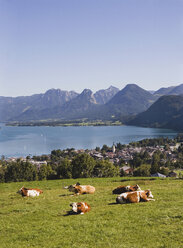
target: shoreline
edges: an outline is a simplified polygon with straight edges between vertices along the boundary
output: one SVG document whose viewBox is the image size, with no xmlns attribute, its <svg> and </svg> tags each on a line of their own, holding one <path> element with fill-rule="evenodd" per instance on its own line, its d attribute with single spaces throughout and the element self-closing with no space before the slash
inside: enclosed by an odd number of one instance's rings
<svg viewBox="0 0 183 248">
<path fill-rule="evenodd" d="M 125 125 L 121 122 L 119 121 L 113 121 L 115 122 L 109 121 L 104 121 L 86 122 L 68 122 L 70 121 L 62 122 L 57 121 L 53 122 L 45 121 L 41 121 L 39 122 L 13 122 L 7 123 L 4 125 L 9 126 L 49 126 L 53 127 L 58 126 L 66 127 L 75 126 L 122 126 Z"/>
</svg>

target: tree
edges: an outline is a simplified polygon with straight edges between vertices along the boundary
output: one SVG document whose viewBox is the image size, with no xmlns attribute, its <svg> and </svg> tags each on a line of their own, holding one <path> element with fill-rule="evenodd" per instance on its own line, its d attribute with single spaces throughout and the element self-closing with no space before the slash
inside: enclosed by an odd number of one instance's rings
<svg viewBox="0 0 183 248">
<path fill-rule="evenodd" d="M 57 150 L 53 150 L 51 153 L 51 161 L 54 162 L 59 161 L 61 158 L 62 160 L 62 158 L 64 155 L 64 151 L 62 151 L 59 149 Z"/>
<path fill-rule="evenodd" d="M 0 183 L 6 182 L 5 181 L 5 171 L 4 167 L 0 167 Z"/>
<path fill-rule="evenodd" d="M 162 167 L 159 171 L 160 173 L 167 176 L 169 173 L 170 172 L 168 168 L 164 167 Z"/>
<path fill-rule="evenodd" d="M 68 178 L 72 178 L 72 171 L 71 162 L 66 158 L 58 164 L 57 171 L 57 177 L 60 178 L 64 179 L 66 178 L 70 179 Z"/>
<path fill-rule="evenodd" d="M 136 153 L 135 155 L 134 153 L 134 158 L 133 159 L 129 161 L 132 167 L 135 168 L 140 166 L 143 162 L 143 161 L 140 156 L 140 154 Z"/>
<path fill-rule="evenodd" d="M 137 168 L 134 170 L 133 175 L 136 176 L 150 176 L 150 170 L 151 166 L 149 165 L 143 164 L 141 165 Z"/>
<path fill-rule="evenodd" d="M 160 168 L 160 166 L 156 163 L 152 163 L 151 168 L 150 172 L 151 170 L 151 174 L 153 174 L 159 172 Z"/>
<path fill-rule="evenodd" d="M 93 171 L 93 176 L 98 177 L 110 177 L 119 176 L 119 167 L 115 167 L 112 163 L 106 160 L 100 160 L 102 161 L 97 161 Z"/>
<path fill-rule="evenodd" d="M 153 154 L 151 169 L 151 174 L 153 174 L 159 171 L 160 167 L 159 165 L 160 161 L 160 157 L 161 153 L 158 151 Z"/>
<path fill-rule="evenodd" d="M 42 164 L 39 169 L 38 174 L 39 181 L 40 180 L 45 180 L 49 178 L 49 176 L 53 174 L 53 171 L 50 165 Z"/>
<path fill-rule="evenodd" d="M 121 150 L 126 146 L 121 144 L 122 143 L 118 143 L 117 142 L 116 147 L 117 150 Z"/>
<path fill-rule="evenodd" d="M 109 148 L 106 144 L 104 144 L 101 150 L 102 152 L 106 152 L 110 150 L 110 146 Z"/>
<path fill-rule="evenodd" d="M 122 157 L 119 161 L 118 165 L 120 166 L 118 167 L 122 167 L 126 165 L 126 164 L 123 158 Z"/>
<path fill-rule="evenodd" d="M 95 165 L 95 160 L 89 155 L 85 153 L 81 154 L 79 154 L 74 157 L 71 163 L 72 167 L 72 174 L 73 178 L 79 178 L 79 177 L 83 178 L 92 177 L 93 170 Z"/>
<path fill-rule="evenodd" d="M 157 152 L 154 152 L 152 159 L 152 163 L 159 163 L 160 159 L 161 152 L 159 151 L 155 151 Z"/>
<path fill-rule="evenodd" d="M 145 152 L 143 154 L 143 161 L 148 162 L 151 158 L 148 152 L 145 150 Z"/>
<path fill-rule="evenodd" d="M 9 164 L 8 165 L 5 174 L 5 181 L 7 182 L 16 181 L 30 181 L 37 180 L 37 170 L 36 166 L 27 161 L 28 162 L 24 162 L 19 160 L 16 162 L 12 162 Z"/>
<path fill-rule="evenodd" d="M 128 175 L 127 174 L 121 167 L 120 173 L 120 177 L 124 177 Z"/>
<path fill-rule="evenodd" d="M 29 162 L 28 161 L 26 162 L 21 161 L 20 164 L 20 176 L 23 181 L 33 181 L 37 180 L 38 176 L 37 178 L 37 167 Z"/>
<path fill-rule="evenodd" d="M 96 147 L 95 150 L 98 152 L 100 152 L 100 147 Z"/>
<path fill-rule="evenodd" d="M 5 182 L 9 182 L 14 181 L 14 182 L 19 181 L 20 176 L 19 165 L 19 164 L 15 162 L 11 162 L 13 163 L 8 164 L 5 174 Z"/>
</svg>

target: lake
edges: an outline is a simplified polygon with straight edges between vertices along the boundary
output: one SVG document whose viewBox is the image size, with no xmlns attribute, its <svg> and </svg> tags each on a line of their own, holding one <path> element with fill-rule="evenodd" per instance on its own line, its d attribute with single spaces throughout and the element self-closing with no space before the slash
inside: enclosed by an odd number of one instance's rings
<svg viewBox="0 0 183 248">
<path fill-rule="evenodd" d="M 30 155 L 34 155 L 49 154 L 52 150 L 57 149 L 73 148 L 78 149 L 91 149 L 97 146 L 101 147 L 105 144 L 112 147 L 113 142 L 116 143 L 128 144 L 130 142 L 134 141 L 138 141 L 147 138 L 165 137 L 174 138 L 177 134 L 175 131 L 167 129 L 150 128 L 146 128 L 131 126 L 104 126 L 96 127 L 98 126 L 62 127 L 58 127 L 38 126 L 34 127 L 28 126 L 29 127 L 6 126 L 0 123 L 0 156 L 13 157 L 25 156 Z"/>
</svg>

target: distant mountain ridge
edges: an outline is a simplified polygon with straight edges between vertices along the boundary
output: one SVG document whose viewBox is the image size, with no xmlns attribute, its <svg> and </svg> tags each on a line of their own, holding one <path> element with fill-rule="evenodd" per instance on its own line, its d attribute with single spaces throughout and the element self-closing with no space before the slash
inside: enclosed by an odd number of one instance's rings
<svg viewBox="0 0 183 248">
<path fill-rule="evenodd" d="M 176 87 L 174 86 L 170 86 L 172 87 L 163 88 L 165 87 L 158 89 L 160 90 L 155 91 L 154 94 L 155 95 L 162 96 L 163 95 L 167 95 Z"/>
<path fill-rule="evenodd" d="M 165 88 L 161 88 L 158 90 L 154 92 L 154 95 L 160 96 L 167 95 L 179 95 L 183 94 L 183 84 L 181 84 L 177 86 L 172 86 Z"/>
<path fill-rule="evenodd" d="M 16 120 L 22 121 L 20 120 L 26 121 L 44 119 L 64 119 L 68 117 L 71 118 L 78 115 L 78 113 L 82 112 L 89 109 L 91 107 L 96 104 L 97 104 L 95 99 L 91 90 L 87 89 L 84 89 L 82 93 L 73 98 L 69 101 L 62 103 L 64 104 L 52 106 L 46 108 L 40 109 L 33 109 L 31 110 L 29 109 L 15 118 L 17 119 Z"/>
<path fill-rule="evenodd" d="M 6 121 L 10 119 L 15 118 L 28 111 L 38 111 L 43 109 L 50 108 L 57 106 L 60 106 L 74 98 L 79 94 L 73 91 L 63 91 L 59 89 L 51 89 L 47 91 L 46 90 L 45 94 L 37 94 L 30 96 L 10 97 L 0 97 L 0 121 Z"/>
<path fill-rule="evenodd" d="M 149 109 L 139 114 L 131 120 L 126 123 L 129 125 L 134 125 L 146 127 L 167 128 L 173 129 L 178 131 L 183 130 L 183 95 L 167 95 L 159 98 L 153 105 L 149 107 Z"/>
<path fill-rule="evenodd" d="M 107 89 L 98 91 L 94 94 L 89 90 L 85 90 L 80 94 L 73 91 L 63 91 L 59 89 L 51 89 L 47 91 L 43 94 L 36 94 L 31 96 L 9 97 L 0 97 L 0 121 L 18 120 L 36 120 L 44 118 L 61 118 L 65 115 L 64 119 L 68 115 L 67 110 L 69 114 L 73 113 L 74 117 L 79 111 L 84 111 L 91 107 L 94 104 L 102 104 L 106 102 L 112 98 L 119 90 L 118 88 L 111 86 Z M 72 100 L 78 97 L 74 102 L 70 101 Z M 82 100 L 85 95 L 86 100 Z M 64 103 L 69 103 L 68 106 Z M 77 110 L 77 108 L 80 104 L 80 106 Z M 86 103 L 89 101 L 91 103 Z"/>
</svg>

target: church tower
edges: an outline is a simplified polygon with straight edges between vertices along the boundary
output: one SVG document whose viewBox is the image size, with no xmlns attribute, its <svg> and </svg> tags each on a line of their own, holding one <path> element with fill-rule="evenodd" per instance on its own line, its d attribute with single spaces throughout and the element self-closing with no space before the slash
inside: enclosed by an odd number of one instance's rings
<svg viewBox="0 0 183 248">
<path fill-rule="evenodd" d="M 113 142 L 112 151 L 114 154 L 116 150 L 114 143 Z"/>
</svg>

